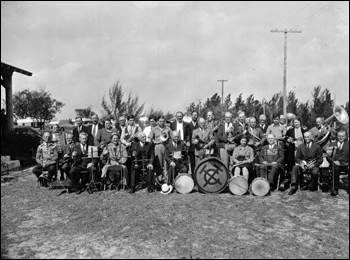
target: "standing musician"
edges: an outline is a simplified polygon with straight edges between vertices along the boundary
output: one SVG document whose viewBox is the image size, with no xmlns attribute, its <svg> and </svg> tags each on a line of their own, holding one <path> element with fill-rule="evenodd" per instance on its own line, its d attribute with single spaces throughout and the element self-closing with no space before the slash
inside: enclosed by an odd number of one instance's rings
<svg viewBox="0 0 350 260">
<path fill-rule="evenodd" d="M 239 134 L 245 134 L 248 127 L 248 125 L 246 121 L 246 119 L 245 112 L 242 111 L 238 113 L 238 120 L 234 125 L 234 129 L 236 129 L 238 135 Z"/>
<path fill-rule="evenodd" d="M 89 146 L 87 142 L 88 138 L 87 133 L 79 133 L 79 142 L 76 143 L 74 151 L 72 152 L 72 156 L 74 161 L 72 166 L 69 172 L 69 177 L 71 181 L 71 186 L 68 191 L 71 192 L 71 188 L 75 189 L 76 194 L 80 194 L 85 190 L 85 186 L 88 182 L 92 180 L 93 172 L 97 172 L 97 170 L 94 165 L 95 164 L 90 163 L 90 159 L 86 157 L 88 157 Z M 87 175 L 83 175 L 81 172 L 87 169 Z"/>
<path fill-rule="evenodd" d="M 196 111 L 192 111 L 191 115 L 192 119 L 190 123 L 187 126 L 187 139 L 185 139 L 186 145 L 189 146 L 188 153 L 190 164 L 191 173 L 194 174 L 195 166 L 195 150 L 194 146 L 191 142 L 192 135 L 193 131 L 199 127 L 198 122 L 198 112 Z"/>
<path fill-rule="evenodd" d="M 328 149 L 332 151 L 332 153 L 327 155 L 327 159 L 334 167 L 334 173 L 333 171 L 334 177 L 334 195 L 338 195 L 339 185 L 339 176 L 341 171 L 344 171 L 349 177 L 349 143 L 346 139 L 346 130 L 344 129 L 340 129 L 337 133 L 337 141 L 330 143 L 330 145 Z M 349 188 L 348 191 L 349 193 Z"/>
<path fill-rule="evenodd" d="M 234 164 L 233 166 L 232 164 L 232 172 L 233 176 L 242 175 L 248 182 L 251 175 L 253 170 L 254 152 L 252 148 L 247 145 L 248 141 L 249 141 L 247 136 L 243 135 L 240 139 L 240 145 L 234 149 L 233 154 L 231 157 Z"/>
<path fill-rule="evenodd" d="M 150 193 L 155 190 L 154 184 L 155 184 L 153 168 L 154 158 L 154 144 L 151 142 L 147 142 L 146 134 L 142 132 L 139 132 L 132 147 L 132 155 L 134 159 L 132 164 L 131 171 L 131 186 L 130 193 L 133 193 L 135 190 L 135 185 L 140 183 L 140 176 L 146 177 L 145 176 L 142 171 L 147 171 L 148 180 L 147 183 L 147 191 Z M 145 179 L 141 180 L 145 182 Z"/>
<path fill-rule="evenodd" d="M 248 129 L 246 135 L 250 135 L 251 137 L 250 142 L 249 140 L 248 145 L 252 147 L 255 153 L 255 154 L 260 150 L 264 143 L 266 139 L 265 135 L 264 135 L 263 131 L 260 127 L 256 127 L 256 120 L 254 117 L 250 117 L 249 120 L 249 124 Z"/>
<path fill-rule="evenodd" d="M 233 150 L 236 145 L 235 138 L 238 132 L 238 128 L 234 128 L 234 126 L 231 121 L 232 119 L 232 115 L 230 112 L 226 112 L 225 115 L 225 120 L 218 130 L 217 137 L 218 142 L 217 144 L 220 154 L 220 159 L 225 165 L 227 168 L 229 165 L 229 160 Z"/>
<path fill-rule="evenodd" d="M 104 127 L 103 125 L 99 123 L 99 118 L 97 114 L 95 114 L 91 116 L 92 122 L 92 124 L 88 126 L 87 127 L 87 132 L 86 132 L 88 135 L 88 142 L 89 146 L 94 146 L 95 144 L 95 142 L 94 142 L 98 132 L 100 130 Z"/>
<path fill-rule="evenodd" d="M 206 119 L 205 128 L 210 130 L 214 133 L 213 134 L 215 140 L 214 153 L 215 154 L 220 158 L 220 153 L 217 147 L 218 145 L 218 141 L 217 136 L 218 130 L 220 127 L 220 123 L 218 120 L 214 120 L 215 117 L 214 116 L 213 111 L 208 111 L 206 115 Z"/>
<path fill-rule="evenodd" d="M 303 136 L 306 131 L 301 125 L 301 121 L 299 117 L 295 117 L 297 118 L 292 119 L 293 125 L 293 127 L 289 129 L 286 133 L 285 138 L 286 152 L 286 156 L 285 160 L 288 166 L 288 172 L 290 173 L 292 169 L 295 164 L 295 157 L 296 151 L 298 147 L 299 146 L 304 143 L 304 141 Z"/>
<path fill-rule="evenodd" d="M 66 137 L 67 144 L 63 147 L 63 157 L 62 157 L 60 165 L 61 165 L 60 172 L 61 170 L 61 180 L 64 179 L 64 172 L 66 175 L 68 179 L 69 175 L 69 172 L 73 162 L 72 154 L 75 148 L 75 145 L 73 141 L 73 134 L 68 133 Z"/>
<path fill-rule="evenodd" d="M 316 126 L 310 129 L 310 131 L 312 134 L 315 142 L 317 142 L 323 139 L 329 132 L 327 128 L 323 123 L 324 122 L 324 118 L 322 117 L 317 117 L 316 120 Z M 326 140 L 323 144 L 320 144 L 322 148 L 326 144 Z"/>
<path fill-rule="evenodd" d="M 151 115 L 148 120 L 149 125 L 145 127 L 146 128 L 142 131 L 146 134 L 147 140 L 147 142 L 151 142 L 150 135 L 151 131 L 152 131 L 156 124 L 156 120 L 155 116 Z"/>
<path fill-rule="evenodd" d="M 184 122 L 183 119 L 184 114 L 180 111 L 176 113 L 176 121 L 172 122 L 170 125 L 170 127 L 174 134 L 174 131 L 178 131 L 179 132 L 179 136 L 180 140 L 186 140 L 187 138 L 187 127 L 188 123 Z"/>
<path fill-rule="evenodd" d="M 210 155 L 211 153 L 212 146 L 215 144 L 215 140 L 212 132 L 210 129 L 206 129 L 204 128 L 205 124 L 205 119 L 203 118 L 199 118 L 198 122 L 199 126 L 199 128 L 193 130 L 192 134 L 192 138 L 191 141 L 194 146 L 195 150 L 195 165 L 198 165 L 199 161 L 205 157 L 206 155 Z"/>
<path fill-rule="evenodd" d="M 56 174 L 57 170 L 56 167 L 56 163 L 58 159 L 58 154 L 56 146 L 51 142 L 51 135 L 48 131 L 43 134 L 43 143 L 38 146 L 36 154 L 36 159 L 37 165 L 33 168 L 32 172 L 37 176 L 38 180 L 42 186 L 47 186 L 47 182 L 51 182 L 52 181 L 52 177 Z M 46 177 L 42 175 L 44 169 L 48 171 L 48 176 L 46 179 Z"/>
<path fill-rule="evenodd" d="M 142 130 L 140 126 L 136 124 L 135 123 L 135 117 L 134 115 L 130 115 L 126 118 L 128 119 L 128 124 L 127 128 L 129 135 L 128 137 L 125 137 L 125 139 L 128 144 L 127 146 L 131 146 L 131 142 L 133 142 L 134 138 L 137 134 L 137 133 L 142 132 Z"/>
<path fill-rule="evenodd" d="M 282 142 L 284 139 L 285 131 L 285 127 L 281 125 L 280 124 L 280 116 L 277 114 L 273 114 L 273 124 L 272 124 L 267 128 L 266 132 L 267 136 L 268 134 L 272 134 L 275 136 L 275 140 L 278 145 L 283 145 Z"/>
<path fill-rule="evenodd" d="M 262 147 L 261 151 L 260 151 L 258 159 L 260 164 L 261 164 L 260 169 L 260 176 L 268 180 L 270 184 L 271 190 L 274 190 L 279 168 L 280 169 L 284 169 L 284 149 L 280 146 L 275 143 L 275 138 L 273 134 L 268 134 L 267 139 L 268 145 Z M 270 170 L 270 171 L 268 175 L 268 170 Z"/>
<path fill-rule="evenodd" d="M 263 131 L 263 133 L 266 133 L 268 126 L 267 122 L 267 118 L 265 114 L 261 114 L 259 117 L 259 126 Z"/>
<path fill-rule="evenodd" d="M 111 142 L 106 145 L 103 150 L 101 156 L 106 162 L 106 163 L 102 169 L 101 178 L 109 178 L 111 182 L 110 189 L 116 188 L 119 180 L 122 182 L 124 181 L 122 178 L 122 174 L 123 172 L 125 177 L 128 181 L 129 177 L 128 172 L 125 164 L 127 160 L 127 152 L 125 146 L 120 141 L 120 137 L 118 133 L 113 132 L 111 135 Z"/>
<path fill-rule="evenodd" d="M 178 173 L 187 173 L 188 171 L 187 154 L 183 154 L 187 152 L 187 147 L 184 141 L 180 139 L 179 132 L 177 131 L 173 131 L 173 140 L 167 143 L 165 147 L 165 159 L 167 163 L 168 167 L 168 185 L 173 185 L 172 181 L 177 177 Z"/>
<path fill-rule="evenodd" d="M 312 141 L 312 136 L 311 132 L 307 131 L 304 135 L 305 142 L 298 146 L 296 154 L 296 165 L 293 166 L 291 178 L 291 185 L 292 187 L 288 195 L 293 195 L 297 190 L 297 181 L 300 176 L 300 172 L 310 171 L 311 175 L 311 181 L 309 185 L 302 188 L 302 190 L 308 190 L 313 191 L 317 190 L 317 185 L 318 185 L 317 181 L 319 172 L 319 167 L 323 161 L 323 150 L 319 145 Z"/>
<path fill-rule="evenodd" d="M 82 117 L 79 116 L 75 118 L 76 129 L 75 127 L 73 130 L 74 143 L 75 142 L 79 142 L 80 138 L 79 136 L 81 132 L 87 133 L 87 127 L 84 126 L 83 123 Z"/>
<path fill-rule="evenodd" d="M 164 116 L 160 116 L 158 120 L 158 125 L 154 127 L 154 128 L 151 132 L 150 137 L 155 146 L 154 147 L 155 159 L 154 163 L 155 163 L 156 172 L 158 180 L 162 180 L 162 179 L 166 181 L 166 177 L 163 171 L 164 167 L 165 147 L 166 142 L 167 143 L 168 139 L 172 137 L 171 129 L 170 128 L 165 126 L 165 118 Z M 164 137 L 167 136 L 166 138 Z"/>
<path fill-rule="evenodd" d="M 117 129 L 112 127 L 112 122 L 110 119 L 106 119 L 105 122 L 105 128 L 103 128 L 98 131 L 94 141 L 95 146 L 99 147 L 100 150 L 103 150 L 105 146 L 111 142 L 112 133 L 117 133 L 118 131 Z"/>
<path fill-rule="evenodd" d="M 122 143 L 126 144 L 125 139 L 129 138 L 129 134 L 126 122 L 126 117 L 124 116 L 120 116 L 119 118 L 119 122 L 116 126 L 115 128 L 119 131 L 116 131 L 120 134 L 121 142 L 124 142 Z"/>
</svg>

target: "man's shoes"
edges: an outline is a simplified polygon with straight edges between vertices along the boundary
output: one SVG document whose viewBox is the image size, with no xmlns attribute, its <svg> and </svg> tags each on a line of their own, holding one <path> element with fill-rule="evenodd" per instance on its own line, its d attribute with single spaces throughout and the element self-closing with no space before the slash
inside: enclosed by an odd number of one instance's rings
<svg viewBox="0 0 350 260">
<path fill-rule="evenodd" d="M 88 193 L 91 194 L 93 193 L 92 189 L 88 187 L 87 190 Z"/>
<path fill-rule="evenodd" d="M 64 181 L 65 180 L 63 175 L 62 177 L 61 175 L 60 180 L 60 181 Z"/>
<path fill-rule="evenodd" d="M 148 187 L 147 189 L 148 193 L 153 193 L 154 191 L 155 190 L 151 187 Z"/>
<path fill-rule="evenodd" d="M 292 195 L 296 193 L 297 189 L 296 187 L 292 187 L 288 194 L 288 195 Z"/>
<path fill-rule="evenodd" d="M 338 194 L 338 190 L 336 190 L 334 189 L 333 191 L 333 188 L 330 192 L 331 195 L 333 196 L 337 196 Z"/>
<path fill-rule="evenodd" d="M 304 191 L 305 190 L 311 190 L 311 187 L 309 186 L 305 186 L 300 189 L 302 190 Z"/>
<path fill-rule="evenodd" d="M 82 193 L 82 190 L 77 190 L 76 193 L 78 195 Z"/>
<path fill-rule="evenodd" d="M 129 191 L 130 194 L 133 194 L 135 192 L 135 188 L 133 187 L 131 187 Z"/>
</svg>

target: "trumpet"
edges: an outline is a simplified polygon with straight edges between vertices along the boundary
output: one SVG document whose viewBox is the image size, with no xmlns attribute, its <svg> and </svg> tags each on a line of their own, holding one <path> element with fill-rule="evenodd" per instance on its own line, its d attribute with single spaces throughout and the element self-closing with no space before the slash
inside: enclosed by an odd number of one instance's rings
<svg viewBox="0 0 350 260">
<path fill-rule="evenodd" d="M 312 161 L 307 162 L 305 166 L 303 167 L 305 168 L 302 168 L 304 171 L 309 169 L 311 166 L 312 165 L 318 160 L 315 158 L 311 160 Z"/>
</svg>

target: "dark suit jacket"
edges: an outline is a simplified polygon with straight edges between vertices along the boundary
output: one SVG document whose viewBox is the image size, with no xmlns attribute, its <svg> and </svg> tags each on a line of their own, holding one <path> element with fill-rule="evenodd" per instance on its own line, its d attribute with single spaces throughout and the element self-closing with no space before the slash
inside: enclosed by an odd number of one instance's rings
<svg viewBox="0 0 350 260">
<path fill-rule="evenodd" d="M 259 163 L 263 163 L 265 161 L 269 163 L 276 162 L 280 164 L 284 165 L 284 149 L 280 146 L 276 144 L 275 143 L 272 149 L 269 148 L 269 145 L 263 146 L 259 154 Z"/>
<path fill-rule="evenodd" d="M 188 123 L 183 121 L 183 131 L 184 139 L 182 140 L 187 140 L 187 127 Z M 170 128 L 172 131 L 176 131 L 177 129 L 177 122 L 176 120 L 170 124 Z M 198 123 L 197 124 L 198 126 Z"/>
<path fill-rule="evenodd" d="M 218 149 L 223 148 L 225 147 L 225 143 L 227 143 L 229 142 L 228 138 L 228 134 L 225 131 L 225 126 L 226 122 L 222 123 L 218 130 L 217 135 L 217 145 Z M 234 128 L 233 132 L 233 136 L 237 136 L 235 135 L 239 134 L 239 129 L 237 125 L 236 124 L 232 124 L 233 128 Z"/>
<path fill-rule="evenodd" d="M 75 149 L 77 153 L 75 161 L 76 161 L 76 166 L 80 165 L 81 166 L 84 168 L 86 168 L 88 163 L 92 161 L 87 158 L 83 158 L 81 157 L 86 157 L 88 156 L 88 152 L 89 146 L 90 145 L 86 144 L 86 150 L 84 153 L 81 148 L 81 143 L 77 142 L 75 145 Z"/>
<path fill-rule="evenodd" d="M 144 146 L 142 147 L 141 148 L 140 142 L 135 142 L 132 147 L 133 155 L 134 156 L 135 156 L 137 160 L 141 160 L 143 158 L 148 159 L 151 161 L 146 161 L 147 166 L 148 164 L 152 164 L 153 166 L 154 158 L 154 144 L 151 142 L 145 142 Z M 139 161 L 138 164 L 141 164 Z"/>
<path fill-rule="evenodd" d="M 93 125 L 92 124 L 88 126 L 87 126 L 88 142 L 88 143 L 90 146 L 94 146 L 94 136 L 92 134 L 92 129 Z M 98 130 L 102 129 L 103 128 L 104 128 L 102 124 L 98 124 Z"/>
<path fill-rule="evenodd" d="M 286 142 L 289 136 L 290 137 L 295 138 L 295 127 L 291 128 L 286 132 L 285 139 L 284 139 L 286 143 L 287 151 L 287 162 L 294 165 L 295 161 L 295 144 L 294 144 L 287 142 Z M 301 129 L 302 134 L 304 134 L 306 131 L 302 126 Z"/>
<path fill-rule="evenodd" d="M 256 126 L 262 129 L 264 134 L 266 133 L 268 126 L 268 124 L 265 124 L 263 128 L 261 125 L 262 124 L 259 124 Z"/>
<path fill-rule="evenodd" d="M 183 140 L 182 142 L 181 140 L 177 143 L 177 147 L 175 148 L 172 141 L 170 141 L 166 144 L 165 149 L 165 159 L 168 164 L 175 161 L 173 158 L 174 151 L 181 151 L 183 155 L 184 150 L 185 152 L 186 150 L 186 145 Z M 186 158 L 182 158 L 182 161 L 186 160 L 184 159 Z"/>
<path fill-rule="evenodd" d="M 80 132 L 78 132 L 78 128 L 77 127 L 73 129 L 73 140 L 76 142 L 80 142 L 79 140 L 79 136 Z M 86 126 L 82 125 L 81 133 L 82 132 L 88 133 L 86 132 L 88 131 Z"/>
<path fill-rule="evenodd" d="M 339 161 L 341 165 L 348 164 L 349 162 L 349 143 L 348 141 L 344 141 L 343 145 L 341 150 L 337 148 L 337 149 L 334 150 L 334 161 Z M 338 141 L 334 141 L 329 144 L 329 147 L 338 147 Z M 327 159 L 331 162 L 333 162 L 333 157 L 328 155 Z"/>
<path fill-rule="evenodd" d="M 310 147 L 309 152 L 306 147 L 306 144 L 304 143 L 299 146 L 296 153 L 296 158 L 295 162 L 298 163 L 299 163 L 304 160 L 307 162 L 311 161 L 312 159 L 316 159 L 315 166 L 320 166 L 323 162 L 323 151 L 321 147 L 317 144 L 314 142 L 312 142 L 311 149 Z"/>
<path fill-rule="evenodd" d="M 187 126 L 187 133 L 185 141 L 186 143 L 189 142 L 191 143 L 189 148 L 189 152 L 194 152 L 194 146 L 191 142 L 192 134 L 193 130 L 199 128 L 199 125 L 197 120 L 195 127 L 192 122 L 192 120 Z"/>
</svg>

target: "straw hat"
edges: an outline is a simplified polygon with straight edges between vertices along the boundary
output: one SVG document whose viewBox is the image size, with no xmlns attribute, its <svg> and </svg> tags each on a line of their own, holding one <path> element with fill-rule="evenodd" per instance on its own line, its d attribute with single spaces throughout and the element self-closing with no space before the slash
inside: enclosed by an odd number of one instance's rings
<svg viewBox="0 0 350 260">
<path fill-rule="evenodd" d="M 169 194 L 171 193 L 173 189 L 172 185 L 163 184 L 161 187 L 161 194 Z"/>
</svg>

